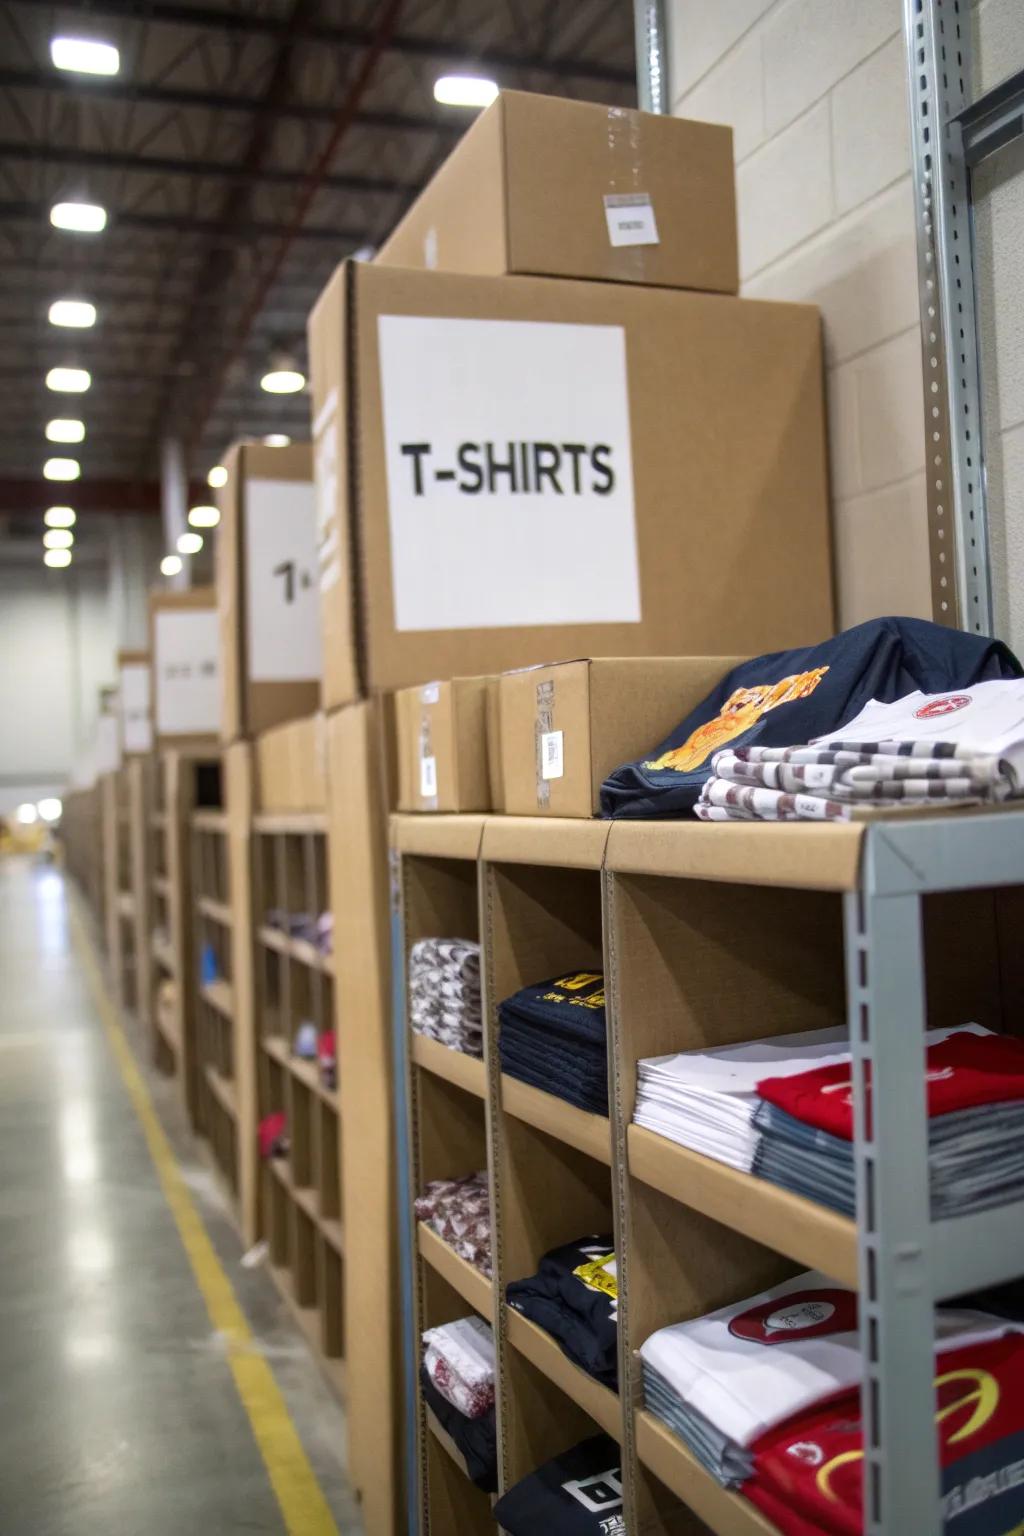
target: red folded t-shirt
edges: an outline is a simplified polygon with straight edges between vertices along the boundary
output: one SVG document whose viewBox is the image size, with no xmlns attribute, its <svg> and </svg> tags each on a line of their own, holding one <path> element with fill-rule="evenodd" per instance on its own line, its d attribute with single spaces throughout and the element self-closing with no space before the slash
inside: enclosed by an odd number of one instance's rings
<svg viewBox="0 0 1024 1536">
<path fill-rule="evenodd" d="M 964 1030 L 926 1048 L 928 1116 L 935 1117 L 983 1105 L 1024 1100 L 1024 1041 L 998 1034 L 979 1035 Z M 851 1063 L 843 1062 L 786 1077 L 769 1077 L 757 1084 L 757 1094 L 802 1122 L 850 1141 L 853 1136 L 853 1091 Z"/>
<path fill-rule="evenodd" d="M 970 1535 L 1020 1530 L 1024 1507 L 1024 1334 L 1010 1333 L 997 1339 L 965 1344 L 937 1359 L 935 1420 L 941 1453 L 944 1527 Z M 740 1491 L 788 1536 L 862 1536 L 863 1444 L 858 1391 L 846 1391 L 768 1431 L 752 1444 L 755 1473 Z"/>
</svg>

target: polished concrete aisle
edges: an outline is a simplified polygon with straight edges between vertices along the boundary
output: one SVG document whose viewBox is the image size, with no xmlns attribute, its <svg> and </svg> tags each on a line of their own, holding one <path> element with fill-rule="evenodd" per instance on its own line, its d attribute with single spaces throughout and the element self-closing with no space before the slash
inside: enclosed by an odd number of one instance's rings
<svg viewBox="0 0 1024 1536">
<path fill-rule="evenodd" d="M 323 1536 L 360 1531 L 342 1471 L 344 1419 L 266 1275 L 240 1265 L 241 1251 L 202 1165 L 195 1163 L 166 1093 L 161 1115 L 184 1164 L 189 1189 L 248 1319 L 254 1349 L 270 1362 L 305 1452 L 282 1475 L 301 1491 L 286 1522 L 234 1382 L 224 1341 L 214 1331 L 73 944 L 63 875 L 50 868 L 14 859 L 0 862 L 0 1534 L 6 1536 L 220 1536 L 235 1532 Z M 308 1521 L 294 1518 L 303 1489 L 310 1493 Z"/>
</svg>

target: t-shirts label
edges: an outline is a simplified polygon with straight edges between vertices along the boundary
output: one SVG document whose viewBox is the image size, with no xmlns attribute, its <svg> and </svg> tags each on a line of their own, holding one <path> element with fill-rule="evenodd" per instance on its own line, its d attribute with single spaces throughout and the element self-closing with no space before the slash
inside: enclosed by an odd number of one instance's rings
<svg viewBox="0 0 1024 1536">
<path fill-rule="evenodd" d="M 154 621 L 155 720 L 157 733 L 171 735 L 218 734 L 220 727 L 221 688 L 220 681 L 220 635 L 217 609 L 210 607 L 201 609 L 157 610 Z"/>
<path fill-rule="evenodd" d="M 304 681 L 321 677 L 322 651 L 317 573 L 317 506 L 314 485 L 304 481 L 252 479 L 245 485 L 246 626 L 249 681 Z"/>
<path fill-rule="evenodd" d="M 635 193 L 631 194 L 607 194 L 604 198 L 604 206 L 610 242 L 613 247 L 659 244 L 659 239 L 653 206 L 649 193 Z"/>
</svg>

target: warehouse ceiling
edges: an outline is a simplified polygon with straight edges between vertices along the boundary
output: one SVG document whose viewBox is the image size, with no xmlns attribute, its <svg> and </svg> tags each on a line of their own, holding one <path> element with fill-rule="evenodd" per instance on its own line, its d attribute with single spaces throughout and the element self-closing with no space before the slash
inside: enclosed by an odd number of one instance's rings
<svg viewBox="0 0 1024 1536">
<path fill-rule="evenodd" d="M 305 321 L 312 302 L 340 258 L 379 244 L 476 114 L 434 102 L 433 83 L 442 73 L 480 73 L 506 86 L 616 104 L 636 101 L 630 0 L 284 0 L 100 0 L 78 7 L 9 0 L 0 11 L 0 513 L 38 512 L 55 490 L 39 477 L 46 456 L 45 425 L 55 415 L 81 416 L 88 432 L 79 448 L 78 507 L 108 510 L 154 502 L 162 438 L 181 438 L 193 476 L 202 477 L 234 437 L 278 433 L 308 437 L 308 395 L 267 395 L 258 383 L 278 349 L 305 371 Z M 56 35 L 104 39 L 120 49 L 120 71 L 112 79 L 59 71 L 50 60 L 50 41 Z M 74 233 L 50 227 L 50 206 L 66 199 L 101 204 L 109 217 L 101 234 Z M 49 305 L 60 297 L 89 300 L 98 312 L 92 329 L 67 331 L 48 322 Z M 87 367 L 93 383 L 85 395 L 55 396 L 43 383 L 50 367 Z"/>
</svg>

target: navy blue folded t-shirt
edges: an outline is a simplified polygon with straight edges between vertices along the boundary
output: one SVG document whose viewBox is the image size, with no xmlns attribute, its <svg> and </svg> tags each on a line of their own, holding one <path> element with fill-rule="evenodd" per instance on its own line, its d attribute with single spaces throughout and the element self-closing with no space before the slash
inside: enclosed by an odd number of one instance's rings
<svg viewBox="0 0 1024 1536">
<path fill-rule="evenodd" d="M 736 666 L 661 744 L 641 758 L 617 768 L 602 785 L 601 808 L 605 817 L 669 817 L 690 813 L 710 772 L 711 757 L 720 749 L 738 746 L 794 746 L 839 730 L 872 700 L 889 703 L 917 690 L 930 693 L 963 688 L 982 681 L 1020 677 L 1023 669 L 1014 654 L 1001 642 L 914 618 L 889 617 L 866 622 L 817 645 L 763 656 Z"/>
<path fill-rule="evenodd" d="M 554 1249 L 544 1255 L 536 1275 L 507 1284 L 506 1298 L 509 1305 L 554 1337 L 568 1358 L 602 1383 L 615 1389 L 617 1382 L 618 1304 L 613 1235 L 600 1233 Z"/>
<path fill-rule="evenodd" d="M 498 1527 L 510 1536 L 625 1536 L 621 1474 L 621 1449 L 609 1436 L 600 1433 L 547 1462 L 509 1489 L 496 1503 L 493 1511 Z"/>
</svg>

